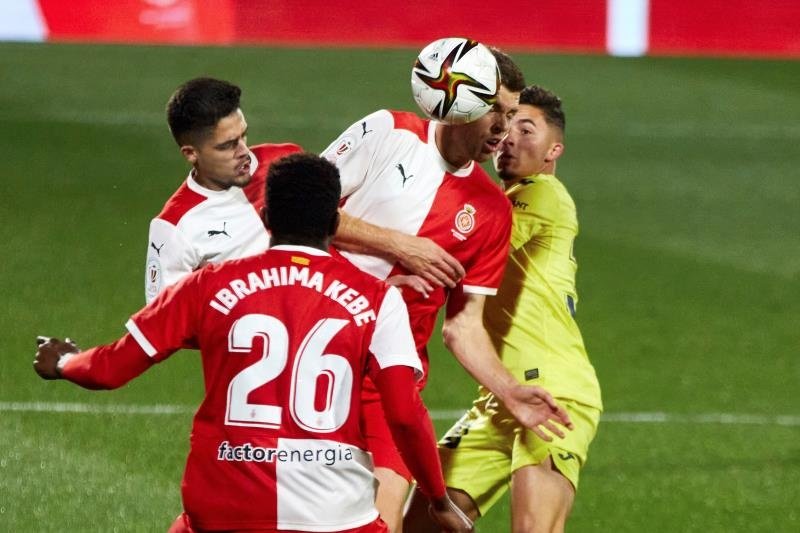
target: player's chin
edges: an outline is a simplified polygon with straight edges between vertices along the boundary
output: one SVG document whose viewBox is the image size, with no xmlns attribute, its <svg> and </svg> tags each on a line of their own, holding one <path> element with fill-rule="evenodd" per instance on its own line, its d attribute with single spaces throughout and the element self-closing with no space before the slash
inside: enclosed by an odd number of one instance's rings
<svg viewBox="0 0 800 533">
<path fill-rule="evenodd" d="M 243 173 L 245 174 L 240 174 L 235 177 L 233 181 L 233 184 L 238 187 L 243 187 L 249 184 L 252 180 L 252 176 L 248 173 Z"/>
<path fill-rule="evenodd" d="M 483 144 L 481 148 L 480 154 L 474 159 L 482 163 L 492 159 L 499 150 L 500 146 L 500 141 L 488 141 Z"/>
</svg>

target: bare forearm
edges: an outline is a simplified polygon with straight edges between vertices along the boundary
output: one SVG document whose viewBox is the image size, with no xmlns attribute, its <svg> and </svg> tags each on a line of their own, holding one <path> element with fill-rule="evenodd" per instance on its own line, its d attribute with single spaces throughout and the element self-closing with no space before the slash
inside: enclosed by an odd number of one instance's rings
<svg viewBox="0 0 800 533">
<path fill-rule="evenodd" d="M 458 260 L 429 238 L 412 235 L 395 230 L 374 225 L 349 215 L 340 210 L 340 223 L 333 242 L 337 248 L 352 252 L 378 256 L 392 262 L 398 262 L 410 272 L 438 286 L 447 286 L 453 288 L 466 272 Z"/>
<path fill-rule="evenodd" d="M 502 400 L 507 396 L 510 390 L 519 383 L 503 365 L 487 333 L 482 324 L 471 324 L 466 321 L 451 321 L 445 321 L 445 326 L 443 330 L 443 339 L 446 347 L 473 378 Z"/>
<path fill-rule="evenodd" d="M 563 431 L 552 423 L 557 422 L 571 429 L 571 423 L 565 410 L 559 406 L 547 391 L 539 387 L 521 384 L 503 365 L 492 344 L 488 334 L 483 326 L 482 317 L 484 297 L 453 292 L 448 303 L 448 314 L 444 324 L 443 335 L 445 344 L 464 367 L 476 380 L 492 392 L 521 424 L 537 433 L 543 439 L 548 441 L 553 438 L 541 429 L 540 424 L 557 436 L 563 436 Z"/>
<path fill-rule="evenodd" d="M 399 232 L 371 224 L 360 219 L 351 216 L 340 210 L 340 223 L 334 238 L 333 243 L 336 247 L 348 251 L 381 256 L 393 260 L 397 259 L 398 247 L 397 243 Z"/>
</svg>

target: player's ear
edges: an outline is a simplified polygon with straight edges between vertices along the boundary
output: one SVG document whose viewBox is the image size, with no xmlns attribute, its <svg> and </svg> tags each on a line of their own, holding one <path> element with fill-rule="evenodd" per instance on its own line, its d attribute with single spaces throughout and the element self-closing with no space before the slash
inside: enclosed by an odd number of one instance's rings
<svg viewBox="0 0 800 533">
<path fill-rule="evenodd" d="M 197 162 L 198 157 L 197 150 L 193 146 L 189 145 L 184 145 L 180 147 L 181 153 L 188 162 L 194 166 Z"/>
<path fill-rule="evenodd" d="M 557 160 L 563 153 L 565 148 L 563 144 L 559 142 L 555 142 L 550 148 L 545 159 L 546 162 L 552 162 Z"/>
<path fill-rule="evenodd" d="M 334 236 L 337 232 L 340 221 L 340 216 L 338 210 L 334 213 L 333 219 L 332 217 L 331 224 L 329 230 L 329 234 L 330 236 Z"/>
</svg>

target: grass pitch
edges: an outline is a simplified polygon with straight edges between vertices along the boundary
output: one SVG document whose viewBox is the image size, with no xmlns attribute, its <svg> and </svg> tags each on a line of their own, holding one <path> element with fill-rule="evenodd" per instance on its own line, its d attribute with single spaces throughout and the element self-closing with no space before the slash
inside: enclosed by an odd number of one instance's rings
<svg viewBox="0 0 800 533">
<path fill-rule="evenodd" d="M 577 243 L 580 303 L 578 318 L 603 388 L 606 413 L 591 451 L 568 530 L 575 532 L 787 532 L 800 530 L 800 333 L 798 229 L 800 225 L 800 101 L 797 97 L 798 62 L 659 58 L 632 59 L 514 54 L 530 81 L 547 86 L 562 95 L 567 113 L 567 150 L 557 169 L 577 202 L 582 231 Z M 0 173 L 3 185 L 0 232 L 5 251 L 0 266 L 0 530 L 26 532 L 69 531 L 163 531 L 180 509 L 179 485 L 193 409 L 203 393 L 197 356 L 185 351 L 118 392 L 90 393 L 64 383 L 42 383 L 31 369 L 35 334 L 71 335 L 84 345 L 111 341 L 122 333 L 125 319 L 142 304 L 147 223 L 186 175 L 186 167 L 169 136 L 162 113 L 168 95 L 183 80 L 204 74 L 230 79 L 242 85 L 251 143 L 292 141 L 319 152 L 347 125 L 378 107 L 413 109 L 407 75 L 416 51 L 145 47 L 0 44 Z M 475 390 L 470 380 L 435 341 L 431 380 L 425 399 L 436 413 L 467 408 Z M 479 532 L 508 531 L 507 499 L 479 522 Z M 446 417 L 436 423 L 441 433 L 452 421 Z M 74 412 L 76 403 L 92 412 Z"/>
</svg>

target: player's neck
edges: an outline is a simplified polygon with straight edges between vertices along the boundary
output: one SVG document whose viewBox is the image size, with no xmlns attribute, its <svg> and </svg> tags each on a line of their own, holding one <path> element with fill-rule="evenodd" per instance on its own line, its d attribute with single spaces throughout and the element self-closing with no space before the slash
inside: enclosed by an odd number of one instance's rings
<svg viewBox="0 0 800 533">
<path fill-rule="evenodd" d="M 455 141 L 454 136 L 455 130 L 442 124 L 438 124 L 435 130 L 435 141 L 437 149 L 444 160 L 455 169 L 459 169 L 468 165 L 472 160 L 471 155 L 464 148 L 463 144 Z"/>
<path fill-rule="evenodd" d="M 304 246 L 318 249 L 327 252 L 330 247 L 330 238 L 322 239 L 323 240 L 303 236 L 291 235 L 281 236 L 273 233 L 270 239 L 270 248 L 281 245 Z"/>
<path fill-rule="evenodd" d="M 201 173 L 195 166 L 190 173 L 192 177 L 197 184 L 206 189 L 213 191 L 221 191 L 228 190 L 232 185 L 220 183 L 216 180 Z"/>
</svg>

